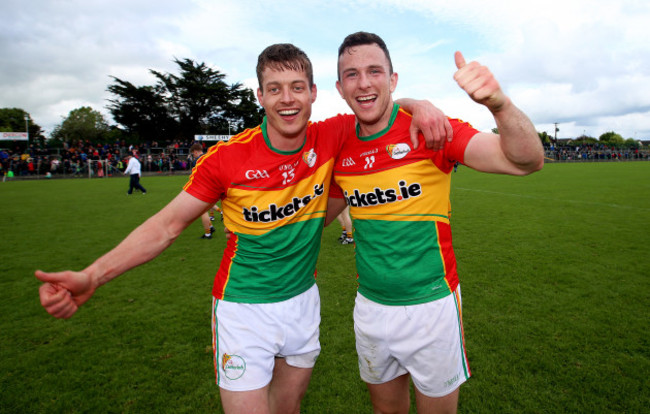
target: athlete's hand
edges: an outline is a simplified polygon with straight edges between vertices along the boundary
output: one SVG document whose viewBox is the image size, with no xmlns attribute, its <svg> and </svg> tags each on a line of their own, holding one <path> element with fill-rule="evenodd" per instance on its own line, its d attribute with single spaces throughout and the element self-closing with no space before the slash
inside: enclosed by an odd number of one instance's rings
<svg viewBox="0 0 650 414">
<path fill-rule="evenodd" d="M 42 305 L 53 317 L 66 319 L 69 318 L 77 311 L 78 307 L 87 301 L 93 294 L 96 288 L 91 278 L 88 274 L 81 272 L 64 271 L 64 272 L 49 273 L 37 270 L 34 275 L 45 284 L 40 285 L 39 291 L 40 299 Z"/>
<path fill-rule="evenodd" d="M 501 109 L 508 99 L 501 89 L 500 85 L 487 67 L 481 65 L 475 61 L 467 63 L 461 52 L 457 51 L 455 54 L 455 62 L 458 69 L 454 75 L 454 78 L 460 87 L 476 102 L 485 106 L 493 113 L 497 112 Z"/>
<path fill-rule="evenodd" d="M 422 133 L 427 147 L 436 151 L 444 148 L 445 142 L 451 142 L 453 135 L 453 131 L 450 122 L 443 112 L 427 100 L 422 100 L 413 105 L 412 120 L 410 130 L 411 141 L 416 149 L 419 143 L 418 137 L 418 133 Z"/>
</svg>

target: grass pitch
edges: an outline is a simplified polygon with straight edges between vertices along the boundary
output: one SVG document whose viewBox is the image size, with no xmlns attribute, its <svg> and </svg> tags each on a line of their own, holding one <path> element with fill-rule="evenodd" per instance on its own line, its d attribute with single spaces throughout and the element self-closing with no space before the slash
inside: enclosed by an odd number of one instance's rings
<svg viewBox="0 0 650 414">
<path fill-rule="evenodd" d="M 462 288 L 465 332 L 472 377 L 460 390 L 460 413 L 643 412 L 650 404 L 650 347 L 648 341 L 650 214 L 650 162 L 553 164 L 528 177 L 509 177 L 483 174 L 461 167 L 452 180 L 452 226 Z M 40 307 L 34 270 L 82 269 L 117 243 L 179 192 L 187 177 L 143 177 L 148 194 L 127 196 L 128 179 L 96 179 L 46 180 L 0 183 L 0 230 L 0 413 L 63 412 L 141 413 L 146 412 L 203 413 L 221 412 L 211 356 L 210 318 L 211 284 L 225 241 L 221 238 L 200 241 L 201 226 L 197 220 L 163 255 L 104 286 L 70 321 L 54 320 Z M 322 299 L 321 341 L 323 348 L 302 407 L 302 413 L 371 413 L 366 387 L 358 377 L 351 314 L 356 287 L 353 248 L 336 243 L 340 230 L 336 223 L 325 230 L 317 277 Z"/>
</svg>

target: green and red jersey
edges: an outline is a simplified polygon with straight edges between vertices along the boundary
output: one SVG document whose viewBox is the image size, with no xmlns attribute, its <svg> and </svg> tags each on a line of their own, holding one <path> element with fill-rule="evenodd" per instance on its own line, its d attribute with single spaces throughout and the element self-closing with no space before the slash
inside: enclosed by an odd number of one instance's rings
<svg viewBox="0 0 650 414">
<path fill-rule="evenodd" d="M 201 200 L 212 204 L 221 199 L 224 224 L 232 233 L 227 243 L 213 286 L 214 298 L 243 303 L 265 303 L 283 301 L 306 291 L 315 283 L 315 270 L 327 205 L 327 200 L 335 158 L 344 140 L 354 129 L 354 116 L 340 115 L 322 122 L 309 124 L 304 144 L 297 151 L 287 152 L 274 149 L 269 141 L 266 130 L 266 118 L 260 126 L 240 133 L 227 142 L 217 143 L 199 160 L 183 190 Z"/>
<path fill-rule="evenodd" d="M 413 117 L 395 104 L 387 129 L 368 137 L 359 137 L 353 131 L 346 141 L 336 161 L 331 196 L 346 199 L 354 222 L 359 292 L 367 298 L 385 305 L 408 305 L 428 302 L 449 295 L 459 285 L 450 226 L 450 193 L 451 174 L 455 161 L 463 162 L 465 149 L 469 141 L 478 131 L 467 123 L 454 119 L 449 119 L 453 129 L 453 140 L 439 151 L 427 149 L 422 139 L 417 149 L 413 149 L 410 139 L 409 128 Z"/>
</svg>

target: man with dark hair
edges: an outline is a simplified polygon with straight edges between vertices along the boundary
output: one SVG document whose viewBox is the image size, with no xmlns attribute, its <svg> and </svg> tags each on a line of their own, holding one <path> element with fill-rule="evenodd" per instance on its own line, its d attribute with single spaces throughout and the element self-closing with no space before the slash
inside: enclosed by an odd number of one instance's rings
<svg viewBox="0 0 650 414">
<path fill-rule="evenodd" d="M 410 115 L 391 99 L 398 82 L 385 43 L 375 34 L 360 32 L 346 37 L 339 50 L 337 89 L 356 115 L 356 130 L 346 142 L 337 159 L 327 221 L 331 222 L 347 203 L 355 226 L 355 250 L 359 285 L 354 312 L 356 344 L 361 377 L 367 384 L 375 413 L 409 413 L 409 378 L 413 379 L 418 413 L 456 412 L 459 386 L 469 378 L 470 372 L 466 359 L 462 324 L 460 289 L 451 239 L 449 198 L 451 174 L 456 161 L 479 171 L 515 175 L 527 175 L 543 167 L 543 150 L 532 123 L 505 95 L 489 70 L 476 62 L 466 63 L 460 51 L 454 56 L 458 70 L 454 76 L 459 85 L 474 101 L 487 107 L 494 116 L 500 135 L 480 132 L 467 123 L 449 118 L 454 139 L 439 151 L 413 146 L 409 140 Z"/>
<path fill-rule="evenodd" d="M 260 85 L 256 96 L 267 113 L 263 123 L 213 146 L 201 157 L 180 194 L 160 211 L 136 229 L 116 247 L 80 272 L 67 271 L 56 273 L 36 272 L 36 277 L 45 283 L 40 288 L 41 303 L 54 317 L 69 318 L 92 296 L 97 288 L 132 268 L 153 259 L 169 246 L 187 226 L 221 199 L 225 226 L 232 231 L 214 279 L 212 318 L 215 372 L 225 413 L 299 413 L 301 399 L 306 391 L 315 361 L 320 352 L 319 334 L 320 302 L 315 279 L 315 269 L 327 207 L 327 199 L 335 157 L 354 128 L 354 115 L 342 115 L 317 123 L 308 123 L 317 90 L 311 78 L 311 63 L 303 51 L 288 43 L 269 46 L 258 58 L 257 72 Z M 438 134 L 438 140 L 446 138 L 446 134 Z"/>
</svg>

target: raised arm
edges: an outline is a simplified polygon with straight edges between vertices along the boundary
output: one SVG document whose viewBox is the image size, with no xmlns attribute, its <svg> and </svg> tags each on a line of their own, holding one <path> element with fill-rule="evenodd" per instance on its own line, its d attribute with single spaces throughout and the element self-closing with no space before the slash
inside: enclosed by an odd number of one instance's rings
<svg viewBox="0 0 650 414">
<path fill-rule="evenodd" d="M 39 290 L 41 303 L 50 314 L 58 318 L 69 318 L 92 296 L 97 288 L 129 270 L 153 259 L 169 247 L 183 230 L 211 206 L 183 191 L 165 207 L 134 230 L 117 246 L 80 272 L 68 271 L 50 273 L 37 270 L 34 275 L 44 283 Z"/>
<path fill-rule="evenodd" d="M 441 110 L 436 107 L 430 102 L 426 100 L 416 100 L 408 98 L 402 98 L 395 101 L 400 106 L 413 115 L 410 129 L 411 139 L 415 149 L 419 146 L 418 132 L 422 133 L 426 143 L 426 147 L 435 150 L 440 150 L 444 148 L 445 142 L 452 142 L 453 131 L 448 119 Z"/>
<path fill-rule="evenodd" d="M 499 84 L 487 67 L 483 66 L 476 62 L 466 63 L 464 57 L 460 52 L 456 52 L 455 61 L 458 69 L 454 76 L 458 84 L 474 101 L 487 107 L 493 115 L 500 134 L 479 133 L 470 141 L 466 149 L 464 163 L 470 167 L 483 172 L 499 173 L 515 175 L 525 175 L 540 170 L 543 166 L 543 147 L 534 126 L 526 115 L 512 103 L 509 97 L 504 94 Z"/>
</svg>

